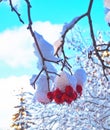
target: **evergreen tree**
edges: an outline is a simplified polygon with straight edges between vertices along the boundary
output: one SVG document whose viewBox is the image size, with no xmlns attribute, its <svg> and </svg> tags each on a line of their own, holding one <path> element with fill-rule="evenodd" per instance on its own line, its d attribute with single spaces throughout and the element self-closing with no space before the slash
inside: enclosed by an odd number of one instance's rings
<svg viewBox="0 0 110 130">
<path fill-rule="evenodd" d="M 26 97 L 26 93 L 24 91 L 23 93 L 23 88 L 21 88 L 21 90 L 20 94 L 17 95 L 19 100 L 19 105 L 15 106 L 14 108 L 18 109 L 17 113 L 13 114 L 12 121 L 13 119 L 13 122 L 11 126 L 14 130 L 27 130 L 27 128 L 29 128 L 28 122 L 29 123 L 28 119 L 29 113 L 27 109 Z"/>
</svg>

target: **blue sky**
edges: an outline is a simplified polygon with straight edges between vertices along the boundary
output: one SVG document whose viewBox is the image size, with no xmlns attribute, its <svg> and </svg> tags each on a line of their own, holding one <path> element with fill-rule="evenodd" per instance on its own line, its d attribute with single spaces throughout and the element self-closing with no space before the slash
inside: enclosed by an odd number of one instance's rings
<svg viewBox="0 0 110 130">
<path fill-rule="evenodd" d="M 79 0 L 76 1 L 72 0 L 57 0 L 53 1 L 49 0 L 35 0 L 37 1 L 32 0 L 31 2 L 32 8 L 31 13 L 33 22 L 39 21 L 43 22 L 47 22 L 48 21 L 52 24 L 63 24 L 67 22 L 70 22 L 74 17 L 79 16 L 84 13 L 86 12 L 89 2 L 88 0 L 85 0 L 82 6 L 82 2 Z M 7 30 L 7 29 L 12 30 L 15 28 L 18 28 L 23 26 L 22 23 L 20 23 L 15 13 L 13 12 L 11 12 L 10 8 L 6 2 L 1 2 L 0 5 L 0 18 L 2 19 L 0 23 L 0 31 L 1 33 Z M 107 28 L 107 25 L 104 19 L 104 15 L 103 0 L 97 1 L 98 0 L 94 0 L 94 3 L 92 11 L 94 27 L 100 30 Z M 13 67 L 8 65 L 2 60 L 0 66 L 1 69 L 0 70 L 2 73 L 2 75 L 0 75 L 0 78 L 4 77 L 8 77 L 9 75 L 13 75 L 13 74 L 17 76 L 21 75 L 24 73 L 28 74 L 28 70 L 30 74 L 31 73 L 29 69 L 30 68 L 25 68 L 25 66 L 21 66 L 14 68 Z M 20 1 L 18 4 L 19 10 L 19 11 L 21 14 L 22 19 L 24 20 L 25 24 L 27 24 L 27 11 L 25 3 L 21 0 Z M 85 18 L 81 23 L 81 28 L 87 28 L 87 19 L 85 23 Z M 16 5 L 16 1 L 18 2 L 19 0 L 14 0 L 14 4 Z M 34 66 L 36 65 L 32 66 L 30 67 L 36 67 Z M 48 34 L 48 30 L 47 28 L 47 32 Z"/>
<path fill-rule="evenodd" d="M 2 92 L 1 90 L 0 96 L 8 95 L 7 97 L 5 96 L 4 98 L 7 102 L 7 98 L 8 98 L 8 102 L 12 102 L 13 98 L 9 99 L 9 93 L 15 88 L 13 87 L 29 86 L 29 77 L 37 71 L 36 66 L 36 60 L 37 60 L 33 53 L 33 47 L 32 45 L 33 41 L 30 35 L 30 34 L 26 28 L 27 26 L 27 11 L 25 3 L 23 0 L 12 0 L 14 3 L 14 5 L 18 4 L 18 9 L 25 24 L 20 23 L 15 13 L 11 11 L 9 5 L 5 2 L 1 2 L 0 5 L 0 85 Z M 69 22 L 75 17 L 80 15 L 86 12 L 88 6 L 89 0 L 83 0 L 83 4 L 81 0 L 31 0 L 32 9 L 31 12 L 34 28 L 36 30 L 43 35 L 45 39 L 49 41 L 51 43 L 55 42 L 60 35 L 60 32 L 64 23 Z M 105 23 L 104 13 L 103 0 L 94 0 L 94 3 L 92 11 L 92 15 L 94 27 L 95 31 L 100 30 L 109 30 L 109 26 L 108 28 L 106 21 Z M 84 29 L 88 28 L 86 18 L 79 23 L 81 28 Z M 4 102 L 5 106 L 4 104 L 2 111 L 4 110 L 5 111 L 9 107 L 9 103 L 8 105 Z M 5 117 L 7 116 L 3 115 L 4 119 L 4 121 L 6 121 Z M 5 92 L 7 87 L 8 87 L 7 92 L 7 94 Z M 3 127 L 3 122 L 0 126 L 1 127 Z M 3 100 L 0 100 L 2 103 L 3 101 Z"/>
<path fill-rule="evenodd" d="M 32 10 L 31 9 L 32 15 L 33 22 L 34 21 L 49 21 L 55 24 L 61 24 L 67 22 L 68 22 L 76 16 L 78 15 L 78 16 L 85 12 L 86 11 L 88 6 L 87 5 L 89 4 L 89 0 L 85 0 L 82 6 L 82 2 L 80 0 L 74 1 L 76 0 L 57 0 L 53 1 L 49 0 L 36 0 L 38 1 L 31 0 Z M 5 30 L 3 29 L 10 28 L 16 26 L 21 26 L 21 24 L 18 20 L 16 14 L 11 12 L 10 9 L 11 8 L 2 2 L 0 5 L 0 16 L 3 20 L 1 22 L 0 30 Z M 103 0 L 98 1 L 94 0 L 93 11 L 94 17 L 97 22 L 99 22 L 99 19 L 97 19 L 97 15 L 98 16 L 99 16 L 98 18 L 103 19 L 103 14 L 104 16 L 103 9 Z M 21 16 L 25 22 L 26 24 L 27 22 L 27 14 L 25 2 L 24 2 L 20 0 L 19 9 L 20 14 L 21 12 Z M 15 0 L 13 1 L 17 1 L 19 0 Z M 4 12 L 6 13 L 3 13 Z"/>
</svg>

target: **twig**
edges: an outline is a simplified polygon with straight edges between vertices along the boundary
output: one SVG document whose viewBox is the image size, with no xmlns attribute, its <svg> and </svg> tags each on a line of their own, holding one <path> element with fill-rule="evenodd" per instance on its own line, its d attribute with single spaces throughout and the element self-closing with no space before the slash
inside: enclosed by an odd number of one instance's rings
<svg viewBox="0 0 110 130">
<path fill-rule="evenodd" d="M 24 24 L 24 22 L 21 17 L 21 14 L 15 9 L 13 5 L 12 0 L 9 0 L 10 5 L 11 9 L 11 11 L 14 11 L 17 15 L 20 21 L 20 22 Z"/>
<path fill-rule="evenodd" d="M 37 75 L 35 79 L 32 83 L 31 85 L 33 85 L 35 90 L 35 84 L 40 75 L 43 71 L 43 69 L 41 69 L 41 70 L 38 75 Z"/>
<path fill-rule="evenodd" d="M 27 30 L 28 28 L 34 40 L 36 46 L 40 55 L 42 63 L 42 69 L 38 75 L 33 83 L 35 86 L 35 83 L 39 77 L 42 72 L 44 71 L 46 75 L 48 84 L 48 89 L 50 92 L 49 81 L 50 80 L 49 71 L 47 69 L 45 61 L 46 63 L 46 61 L 49 62 L 57 63 L 57 64 L 62 60 L 55 61 L 47 59 L 44 57 L 42 52 L 40 48 L 36 37 L 33 30 L 32 26 L 31 11 L 31 7 L 32 7 L 29 1 L 30 0 L 25 0 L 25 1 L 27 4 L 28 20 L 29 23 L 28 24 Z M 55 74 L 55 72 L 52 73 Z"/>
<path fill-rule="evenodd" d="M 90 34 L 94 48 L 95 54 L 100 62 L 102 67 L 103 73 L 106 79 L 108 80 L 108 78 L 106 74 L 106 70 L 107 68 L 110 69 L 110 66 L 108 66 L 104 64 L 104 60 L 102 58 L 99 53 L 101 51 L 107 50 L 107 52 L 110 46 L 110 43 L 108 43 L 108 45 L 106 49 L 103 49 L 99 50 L 98 51 L 97 46 L 100 46 L 98 45 L 97 44 L 95 38 L 93 27 L 92 22 L 91 13 L 93 2 L 93 0 L 90 0 L 90 1 L 87 12 L 80 16 L 72 20 L 74 22 L 70 22 L 71 24 L 66 30 L 61 37 L 63 38 L 62 43 L 58 48 L 56 52 L 56 55 L 58 55 L 58 52 L 61 47 L 64 59 L 62 70 L 65 65 L 65 63 L 69 63 L 68 62 L 66 58 L 66 56 L 64 50 L 64 46 L 63 48 L 64 44 L 66 35 L 68 32 L 70 30 L 74 27 L 76 23 L 77 23 L 83 18 L 86 16 L 87 16 L 90 30 Z M 88 58 L 92 58 L 92 50 L 91 53 L 88 54 Z M 103 45 L 99 45 L 101 46 L 103 46 Z"/>
</svg>

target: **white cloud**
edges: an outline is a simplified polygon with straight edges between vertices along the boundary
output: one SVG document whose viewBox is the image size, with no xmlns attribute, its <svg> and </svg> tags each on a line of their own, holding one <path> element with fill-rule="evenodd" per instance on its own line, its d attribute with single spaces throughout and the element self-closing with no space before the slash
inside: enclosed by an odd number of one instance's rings
<svg viewBox="0 0 110 130">
<path fill-rule="evenodd" d="M 1 60 L 8 64 L 12 66 L 12 67 L 21 66 L 29 67 L 35 59 L 33 52 L 34 49 L 32 45 L 33 41 L 32 37 L 31 37 L 30 33 L 26 28 L 26 26 L 23 26 L 19 28 L 15 28 L 10 30 L 5 30 L 4 32 L 0 33 L 0 60 Z M 33 26 L 36 31 L 44 36 L 44 38 L 50 42 L 51 43 L 55 42 L 60 36 L 60 32 L 62 28 L 62 25 L 52 24 L 48 22 L 35 22 Z"/>
<path fill-rule="evenodd" d="M 47 21 L 48 22 L 36 22 L 33 26 L 36 31 L 42 35 L 43 35 L 46 40 L 52 44 L 57 40 L 60 38 L 61 34 L 60 33 L 62 30 L 63 24 L 51 24 L 51 23 Z"/>
<path fill-rule="evenodd" d="M 25 27 L 20 27 L 22 28 L 18 28 L 11 30 L 7 30 L 0 34 L 0 60 L 2 60 L 9 64 L 10 65 L 14 67 L 15 66 L 21 65 L 26 66 L 30 64 L 32 62 L 33 58 L 33 54 L 32 39 L 29 34 L 29 33 L 26 29 Z"/>
<path fill-rule="evenodd" d="M 0 89 L 1 87 L 0 96 L 0 105 L 1 103 L 0 108 L 0 129 L 4 130 L 3 129 L 3 128 L 6 129 L 7 129 L 11 122 L 12 114 L 14 114 L 16 112 L 13 107 L 17 105 L 19 105 L 19 103 L 16 96 L 15 95 L 19 93 L 20 93 L 22 87 L 25 92 L 29 92 L 33 93 L 34 91 L 32 87 L 31 85 L 30 87 L 29 78 L 29 77 L 24 75 L 24 76 L 19 77 L 15 77 L 15 76 L 4 79 L 0 79 Z"/>
</svg>

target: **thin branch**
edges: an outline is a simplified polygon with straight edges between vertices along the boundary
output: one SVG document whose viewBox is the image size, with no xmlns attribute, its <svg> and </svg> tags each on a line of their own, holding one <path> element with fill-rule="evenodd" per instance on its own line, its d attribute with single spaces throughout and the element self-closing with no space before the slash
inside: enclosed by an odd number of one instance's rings
<svg viewBox="0 0 110 130">
<path fill-rule="evenodd" d="M 50 92 L 49 81 L 50 80 L 49 71 L 47 69 L 45 61 L 46 62 L 47 61 L 48 62 L 52 62 L 57 64 L 62 60 L 55 61 L 47 59 L 44 57 L 42 52 L 40 48 L 36 37 L 32 27 L 31 11 L 31 7 L 32 7 L 29 1 L 30 0 L 25 0 L 25 1 L 27 4 L 28 20 L 28 25 L 27 30 L 28 28 L 34 40 L 36 46 L 40 55 L 42 63 L 42 69 L 36 78 L 34 82 L 35 85 L 35 83 L 42 72 L 44 71 L 46 75 L 48 84 L 48 89 Z M 53 74 L 55 74 L 54 71 Z"/>
<path fill-rule="evenodd" d="M 99 50 L 98 51 L 97 46 L 100 46 L 98 45 L 97 44 L 95 38 L 93 27 L 92 22 L 91 13 L 93 2 L 95 0 L 90 0 L 90 1 L 87 12 L 80 16 L 73 19 L 69 24 L 70 24 L 68 28 L 67 26 L 67 28 L 61 37 L 63 38 L 62 43 L 57 49 L 56 54 L 57 56 L 58 54 L 58 52 L 60 48 L 62 49 L 62 53 L 63 53 L 64 60 L 62 68 L 62 70 L 65 65 L 65 63 L 69 63 L 68 62 L 66 58 L 66 56 L 64 50 L 64 46 L 63 48 L 65 41 L 66 34 L 69 32 L 67 31 L 70 31 L 73 27 L 74 29 L 75 24 L 79 22 L 80 20 L 86 16 L 87 16 L 90 30 L 90 33 L 92 41 L 94 48 L 95 54 L 100 62 L 102 67 L 103 73 L 107 80 L 108 80 L 108 78 L 106 74 L 106 69 L 109 68 L 110 70 L 110 66 L 106 66 L 104 63 L 104 61 L 100 55 L 99 51 L 103 51 L 103 49 Z M 88 58 L 92 58 L 92 52 L 88 54 Z M 106 49 L 108 50 L 110 46 L 110 43 L 108 43 L 108 45 Z"/>
<path fill-rule="evenodd" d="M 23 24 L 24 24 L 24 22 L 21 17 L 21 14 L 15 9 L 13 5 L 12 0 L 9 0 L 10 5 L 11 9 L 11 11 L 14 11 L 18 17 L 20 22 Z"/>
<path fill-rule="evenodd" d="M 90 31 L 91 37 L 93 44 L 93 45 L 95 49 L 96 56 L 97 56 L 102 66 L 104 76 L 105 76 L 107 80 L 108 80 L 108 79 L 105 72 L 106 66 L 105 67 L 104 62 L 99 53 L 97 49 L 97 46 L 94 33 L 92 22 L 91 15 L 90 15 L 92 7 L 93 1 L 94 0 L 91 0 L 89 6 L 87 13 L 87 15 L 89 23 Z"/>
<path fill-rule="evenodd" d="M 37 75 L 35 79 L 31 85 L 34 86 L 34 90 L 35 88 L 35 84 L 40 75 L 43 71 L 43 68 L 42 68 L 38 75 Z"/>
</svg>

